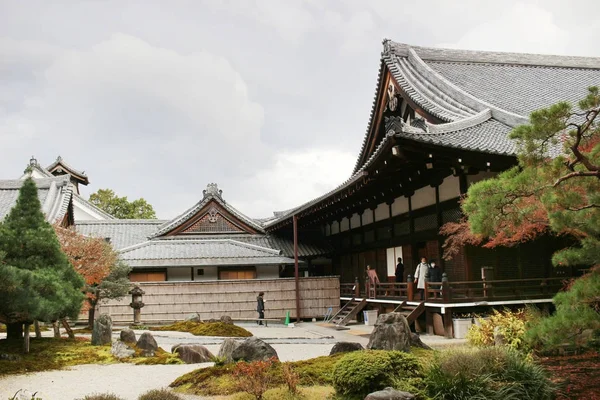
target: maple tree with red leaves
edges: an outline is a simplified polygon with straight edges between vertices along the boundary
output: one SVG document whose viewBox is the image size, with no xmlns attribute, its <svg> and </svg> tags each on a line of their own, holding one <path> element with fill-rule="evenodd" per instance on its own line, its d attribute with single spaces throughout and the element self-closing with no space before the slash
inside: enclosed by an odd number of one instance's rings
<svg viewBox="0 0 600 400">
<path fill-rule="evenodd" d="M 85 288 L 86 300 L 83 311 L 88 311 L 88 327 L 92 328 L 96 307 L 101 299 L 117 299 L 126 295 L 130 287 L 128 276 L 131 268 L 118 260 L 118 253 L 102 238 L 84 236 L 72 229 L 55 226 L 55 230 L 59 239 L 62 249 L 75 269 L 85 279 Z"/>
</svg>

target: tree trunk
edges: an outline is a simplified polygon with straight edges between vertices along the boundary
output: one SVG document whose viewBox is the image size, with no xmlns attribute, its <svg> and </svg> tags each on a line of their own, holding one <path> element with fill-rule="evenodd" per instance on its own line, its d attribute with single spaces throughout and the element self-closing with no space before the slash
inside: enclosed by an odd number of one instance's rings
<svg viewBox="0 0 600 400">
<path fill-rule="evenodd" d="M 75 337 L 74 333 L 70 326 L 69 325 L 68 320 L 67 322 L 66 318 L 63 318 L 62 317 L 61 322 L 63 326 L 67 332 L 68 336 L 70 339 L 74 339 Z"/>
<path fill-rule="evenodd" d="M 95 313 L 96 305 L 94 304 L 90 304 L 90 307 L 88 311 L 88 329 L 93 329 L 93 326 L 95 318 Z"/>
<path fill-rule="evenodd" d="M 52 321 L 52 323 L 54 334 L 54 338 L 58 338 L 58 340 L 61 336 L 60 331 L 60 327 L 58 323 L 58 321 Z"/>
<path fill-rule="evenodd" d="M 39 321 L 35 320 L 37 321 L 34 321 L 34 325 L 36 338 L 42 338 L 41 330 L 40 328 Z"/>
<path fill-rule="evenodd" d="M 29 353 L 30 347 L 30 323 L 25 323 L 24 336 L 23 351 L 25 354 Z"/>
<path fill-rule="evenodd" d="M 23 337 L 23 324 L 21 323 L 8 323 L 7 325 L 6 323 L 7 331 L 7 339 L 22 339 Z"/>
</svg>

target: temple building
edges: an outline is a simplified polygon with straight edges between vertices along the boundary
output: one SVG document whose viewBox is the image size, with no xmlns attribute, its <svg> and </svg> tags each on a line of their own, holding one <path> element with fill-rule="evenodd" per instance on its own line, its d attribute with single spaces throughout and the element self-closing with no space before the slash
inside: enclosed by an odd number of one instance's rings
<svg viewBox="0 0 600 400">
<path fill-rule="evenodd" d="M 440 236 L 439 229 L 444 223 L 461 219 L 459 200 L 473 183 L 491 177 L 516 165 L 517 146 L 508 136 L 513 128 L 526 123 L 532 111 L 563 101 L 576 103 L 586 95 L 588 87 L 600 85 L 600 58 L 575 57 L 457 50 L 418 47 L 384 40 L 374 101 L 362 147 L 350 178 L 331 191 L 288 212 L 265 224 L 264 231 L 292 237 L 293 219 L 297 220 L 300 237 L 322 238 L 333 247 L 333 273 L 341 276 L 342 282 L 363 281 L 367 264 L 377 269 L 379 277 L 393 277 L 396 258 L 403 257 L 406 275 L 413 274 L 421 256 L 436 260 L 451 281 L 480 281 L 482 273 L 497 279 L 525 279 L 569 275 L 577 271 L 552 268 L 550 255 L 561 245 L 556 238 L 547 237 L 513 248 L 485 249 L 467 246 L 451 261 L 442 261 L 442 246 L 445 238 Z M 560 145 L 547 149 L 550 157 L 561 151 Z"/>
</svg>

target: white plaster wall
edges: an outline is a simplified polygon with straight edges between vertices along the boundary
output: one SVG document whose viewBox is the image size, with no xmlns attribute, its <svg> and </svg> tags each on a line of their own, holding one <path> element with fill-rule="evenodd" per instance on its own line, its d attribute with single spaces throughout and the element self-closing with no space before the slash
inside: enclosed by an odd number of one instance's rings
<svg viewBox="0 0 600 400">
<path fill-rule="evenodd" d="M 403 196 L 396 198 L 393 204 L 392 205 L 392 216 L 395 216 L 406 213 L 409 211 L 408 202 L 408 198 Z"/>
<path fill-rule="evenodd" d="M 257 275 L 257 279 L 268 279 L 279 278 L 279 265 L 259 265 L 257 266 L 256 267 Z"/>
<path fill-rule="evenodd" d="M 214 280 L 218 280 L 218 267 L 215 267 L 210 266 L 206 267 L 194 267 L 194 280 L 201 281 Z M 198 269 L 203 269 L 204 271 L 204 275 L 198 275 Z"/>
<path fill-rule="evenodd" d="M 429 206 L 435 204 L 435 188 L 429 186 L 416 190 L 411 200 L 412 209 L 415 210 Z"/>
<path fill-rule="evenodd" d="M 467 175 L 467 180 L 468 186 L 472 185 L 474 183 L 478 182 L 482 180 L 491 178 L 496 176 L 498 174 L 495 172 L 482 171 L 475 175 Z"/>
<path fill-rule="evenodd" d="M 353 214 L 350 221 L 351 223 L 351 228 L 354 229 L 358 227 L 360 227 L 360 216 L 358 213 L 354 213 L 356 214 Z"/>
<path fill-rule="evenodd" d="M 459 178 L 451 175 L 446 177 L 442 183 L 439 187 L 440 202 L 456 198 L 460 196 L 460 182 Z"/>
<path fill-rule="evenodd" d="M 333 235 L 339 233 L 339 223 L 336 221 L 334 221 L 331 226 L 331 234 Z"/>
<path fill-rule="evenodd" d="M 390 218 L 389 217 L 389 208 L 388 204 L 384 203 L 380 203 L 375 210 L 375 220 L 378 221 L 382 220 Z"/>
<path fill-rule="evenodd" d="M 362 220 L 363 226 L 369 224 L 373 223 L 373 213 L 371 209 L 367 209 L 363 212 L 362 216 Z"/>
<path fill-rule="evenodd" d="M 344 217 L 341 222 L 340 226 L 340 230 L 341 232 L 348 231 L 349 229 L 349 222 L 348 218 Z"/>
<path fill-rule="evenodd" d="M 167 268 L 167 281 L 191 281 L 191 274 L 190 267 L 179 268 L 175 268 L 171 267 L 172 268 Z"/>
</svg>

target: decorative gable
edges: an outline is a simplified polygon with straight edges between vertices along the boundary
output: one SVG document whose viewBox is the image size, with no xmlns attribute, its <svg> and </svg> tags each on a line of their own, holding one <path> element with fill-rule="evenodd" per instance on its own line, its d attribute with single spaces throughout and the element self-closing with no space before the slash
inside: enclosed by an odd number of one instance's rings
<svg viewBox="0 0 600 400">
<path fill-rule="evenodd" d="M 233 222 L 222 215 L 215 206 L 211 206 L 207 213 L 206 213 L 198 219 L 191 225 L 180 233 L 189 234 L 223 233 L 245 233 L 245 231 Z"/>
</svg>

